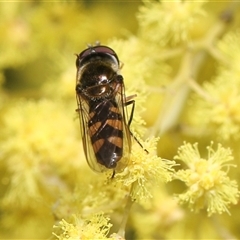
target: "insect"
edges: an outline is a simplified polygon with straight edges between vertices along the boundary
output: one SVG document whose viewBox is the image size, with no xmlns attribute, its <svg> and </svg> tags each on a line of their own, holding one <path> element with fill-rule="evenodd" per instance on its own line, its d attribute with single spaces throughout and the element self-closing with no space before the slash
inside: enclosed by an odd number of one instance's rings
<svg viewBox="0 0 240 240">
<path fill-rule="evenodd" d="M 135 103 L 133 99 L 136 95 L 126 97 L 125 92 L 123 78 L 120 72 L 120 63 L 117 55 L 114 50 L 107 46 L 99 45 L 94 46 L 90 46 L 79 54 L 77 55 L 76 64 L 77 69 L 76 86 L 76 95 L 78 107 L 77 111 L 80 119 L 83 142 L 83 146 L 87 161 L 90 167 L 94 170 L 100 172 L 106 169 L 114 169 L 114 174 L 116 168 L 123 156 L 130 154 L 131 150 L 131 133 L 129 129 L 132 120 Z M 127 116 L 126 106 L 132 105 L 131 113 L 128 121 Z"/>
</svg>

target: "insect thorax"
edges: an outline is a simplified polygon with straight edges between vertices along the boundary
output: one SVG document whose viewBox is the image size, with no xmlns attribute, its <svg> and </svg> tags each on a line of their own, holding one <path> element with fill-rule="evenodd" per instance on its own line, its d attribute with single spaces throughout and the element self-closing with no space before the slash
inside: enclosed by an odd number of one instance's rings
<svg viewBox="0 0 240 240">
<path fill-rule="evenodd" d="M 77 83 L 78 81 L 76 88 L 77 94 L 81 95 L 84 98 L 88 100 L 93 100 L 108 98 L 112 98 L 116 92 L 115 89 L 117 85 L 122 79 L 121 75 L 118 75 L 116 71 L 113 69 L 110 63 L 105 63 L 101 61 L 95 61 L 87 64 L 80 69 L 79 68 L 80 73 L 78 73 L 79 79 L 78 77 Z"/>
</svg>

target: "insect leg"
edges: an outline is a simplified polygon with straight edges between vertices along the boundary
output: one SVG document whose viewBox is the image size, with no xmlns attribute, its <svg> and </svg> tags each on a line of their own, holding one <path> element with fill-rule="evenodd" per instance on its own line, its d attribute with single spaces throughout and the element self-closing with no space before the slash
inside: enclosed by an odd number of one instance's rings
<svg viewBox="0 0 240 240">
<path fill-rule="evenodd" d="M 112 174 L 111 179 L 113 179 L 115 175 L 115 169 L 114 169 Z"/>
<path fill-rule="evenodd" d="M 130 129 L 130 125 L 132 121 L 135 107 L 135 100 L 129 100 L 131 101 L 126 101 L 124 105 L 127 106 L 131 104 L 132 104 L 132 107 L 130 115 L 128 122 L 128 126 Z M 145 149 L 141 143 L 139 141 L 134 135 L 129 128 L 130 133 L 135 140 L 140 146 L 147 154 L 149 153 L 147 149 Z M 127 98 L 131 99 L 137 95 L 131 95 L 133 96 L 130 96 Z"/>
<path fill-rule="evenodd" d="M 135 108 L 135 100 L 131 100 L 137 96 L 135 93 L 134 95 L 133 95 L 126 97 L 126 102 L 125 100 L 124 106 L 128 106 L 128 105 L 132 104 L 132 107 L 130 115 L 128 122 L 128 127 L 130 127 L 131 122 L 132 122 L 134 110 Z"/>
<path fill-rule="evenodd" d="M 131 122 L 132 122 L 134 110 L 135 108 L 135 100 L 132 100 L 127 102 L 126 101 L 125 106 L 131 105 L 129 104 L 132 104 L 132 107 L 130 115 L 128 122 L 128 127 L 130 127 Z"/>
</svg>

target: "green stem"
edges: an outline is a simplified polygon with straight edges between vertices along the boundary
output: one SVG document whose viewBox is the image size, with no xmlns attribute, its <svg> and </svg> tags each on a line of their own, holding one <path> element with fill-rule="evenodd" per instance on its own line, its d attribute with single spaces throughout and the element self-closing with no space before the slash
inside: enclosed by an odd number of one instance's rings
<svg viewBox="0 0 240 240">
<path fill-rule="evenodd" d="M 202 66 L 207 57 L 207 53 L 213 55 L 219 59 L 224 60 L 215 48 L 216 41 L 220 38 L 225 31 L 226 30 L 228 21 L 223 18 L 219 18 L 219 19 L 202 40 L 190 43 L 189 43 L 187 48 L 182 58 L 181 64 L 178 72 L 174 78 L 171 84 L 167 87 L 161 108 L 157 119 L 155 123 L 149 132 L 149 136 L 160 136 L 176 125 L 185 105 L 187 99 L 192 86 L 194 81 L 195 82 Z M 190 78 L 192 82 L 191 87 L 189 83 Z M 229 9 L 225 10 L 229 12 Z"/>
<path fill-rule="evenodd" d="M 131 190 L 129 194 L 127 197 L 127 202 L 124 210 L 124 214 L 120 225 L 119 230 L 117 234 L 122 237 L 125 238 L 125 231 L 127 222 L 130 212 L 132 206 L 134 202 L 131 197 Z"/>
</svg>

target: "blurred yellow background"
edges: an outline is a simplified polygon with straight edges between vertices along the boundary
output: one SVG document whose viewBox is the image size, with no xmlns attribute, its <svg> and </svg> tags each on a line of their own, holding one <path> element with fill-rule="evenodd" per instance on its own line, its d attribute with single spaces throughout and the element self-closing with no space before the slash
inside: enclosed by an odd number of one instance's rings
<svg viewBox="0 0 240 240">
<path fill-rule="evenodd" d="M 240 55 L 240 24 L 239 3 L 234 1 L 215 2 L 209 1 L 129 1 L 110 0 L 100 1 L 84 1 L 0 1 L 0 185 L 0 239 L 49 239 L 56 238 L 54 225 L 63 219 L 67 222 L 59 231 L 58 239 L 66 239 L 70 236 L 82 236 L 78 230 L 92 222 L 88 218 L 91 214 L 102 212 L 110 217 L 113 226 L 110 233 L 117 232 L 125 210 L 126 197 L 133 182 L 135 193 L 142 187 L 148 197 L 144 204 L 138 199 L 131 210 L 128 224 L 126 228 L 126 239 L 214 239 L 236 239 L 240 237 L 239 226 L 239 168 L 240 110 L 240 73 L 239 69 Z M 147 157 L 134 148 L 139 154 L 139 159 L 148 158 L 144 161 L 135 162 L 122 173 L 126 186 L 121 181 L 121 174 L 115 176 L 111 183 L 107 182 L 106 175 L 93 173 L 86 163 L 81 141 L 78 117 L 75 111 L 77 107 L 75 92 L 76 76 L 76 54 L 97 41 L 112 48 L 117 52 L 122 65 L 122 69 L 127 95 L 137 94 L 135 111 L 131 129 L 152 152 Z M 172 175 L 172 182 L 155 186 L 153 181 L 163 179 L 148 161 L 152 159 L 156 162 L 161 158 L 163 164 L 173 159 L 179 164 L 175 169 L 167 169 Z M 63 230 L 66 225 L 74 230 L 71 233 Z M 186 141 L 200 145 L 182 144 Z M 97 225 L 97 230 L 101 230 L 105 227 Z M 157 149 L 154 149 L 152 142 L 157 143 Z"/>
</svg>

